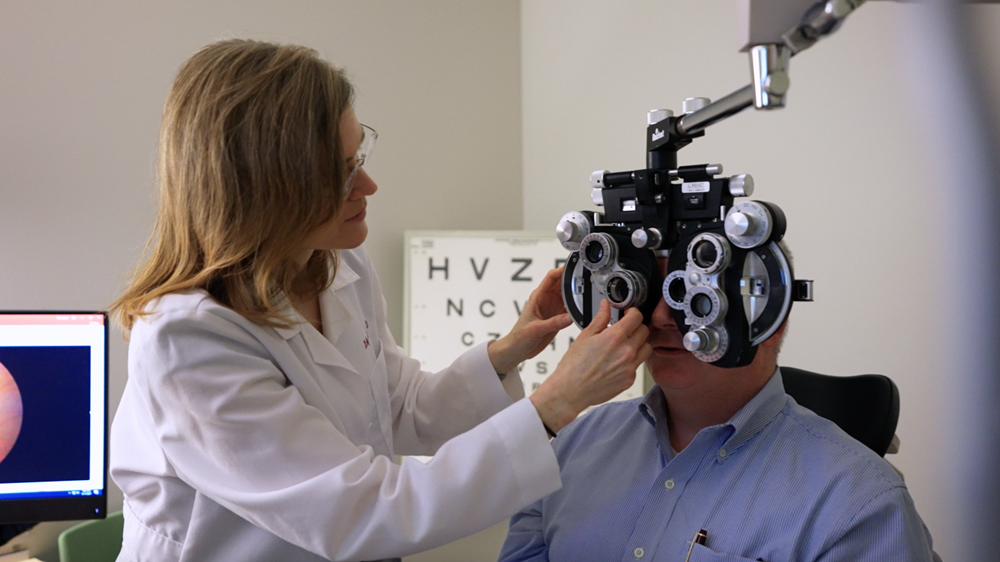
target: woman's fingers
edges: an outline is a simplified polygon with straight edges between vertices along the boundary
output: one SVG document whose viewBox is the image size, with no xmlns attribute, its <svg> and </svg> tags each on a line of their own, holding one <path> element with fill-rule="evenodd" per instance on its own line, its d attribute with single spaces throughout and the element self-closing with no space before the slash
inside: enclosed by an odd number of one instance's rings
<svg viewBox="0 0 1000 562">
<path fill-rule="evenodd" d="M 649 332 L 648 327 L 643 324 L 643 314 L 635 308 L 629 308 L 615 324 L 609 325 L 611 312 L 608 301 L 602 301 L 590 324 L 585 328 L 561 360 L 553 373 L 532 396 L 532 400 L 543 419 L 556 431 L 574 418 L 586 407 L 607 401 L 628 388 L 634 381 L 637 368 L 651 355 L 652 347 L 646 342 Z"/>
<path fill-rule="evenodd" d="M 643 315 L 637 308 L 628 308 L 625 313 L 612 327 L 616 326 L 626 334 L 629 338 L 637 331 L 645 331 L 648 335 L 648 329 L 643 323 Z"/>
<path fill-rule="evenodd" d="M 548 291 L 555 287 L 558 287 L 562 277 L 564 267 L 558 267 L 560 268 L 553 269 L 547 272 L 546 276 L 544 277 L 537 290 Z"/>
<path fill-rule="evenodd" d="M 488 347 L 490 359 L 497 372 L 507 373 L 520 363 L 537 355 L 552 341 L 558 332 L 571 324 L 572 320 L 566 312 L 562 301 L 560 283 L 562 267 L 549 271 L 529 297 L 510 332 Z"/>
<path fill-rule="evenodd" d="M 605 300 L 601 300 L 597 313 L 592 317 L 591 321 L 585 329 L 581 333 L 581 337 L 587 337 L 595 335 L 602 332 L 607 329 L 610 321 L 610 304 Z"/>
<path fill-rule="evenodd" d="M 525 308 L 526 311 L 530 310 L 533 315 L 544 319 L 565 312 L 562 296 L 561 283 L 562 268 L 557 268 L 548 272 L 539 285 L 532 293 Z"/>
<path fill-rule="evenodd" d="M 610 325 L 611 315 L 609 301 L 602 300 L 596 313 L 587 327 L 581 332 L 581 337 L 590 337 L 609 330 L 612 332 L 608 337 L 621 336 L 623 340 L 633 335 L 637 330 L 642 332 L 643 341 L 648 334 L 648 330 L 643 323 L 643 315 L 638 309 L 628 308 L 619 320 Z"/>
<path fill-rule="evenodd" d="M 534 289 L 529 297 L 529 301 L 536 301 L 544 297 L 554 295 L 559 296 L 561 301 L 561 289 L 560 284 L 562 267 L 549 271 L 535 289 Z"/>
<path fill-rule="evenodd" d="M 547 334 L 555 335 L 554 332 L 557 332 L 567 327 L 572 324 L 572 319 L 568 313 L 562 313 L 544 321 L 540 322 L 540 331 Z"/>
</svg>

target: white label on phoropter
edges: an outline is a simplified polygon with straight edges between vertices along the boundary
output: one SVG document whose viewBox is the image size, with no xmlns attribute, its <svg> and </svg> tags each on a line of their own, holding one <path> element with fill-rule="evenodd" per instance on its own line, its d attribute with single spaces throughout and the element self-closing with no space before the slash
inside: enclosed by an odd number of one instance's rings
<svg viewBox="0 0 1000 562">
<path fill-rule="evenodd" d="M 682 184 L 682 193 L 704 193 L 710 191 L 710 182 L 686 182 Z"/>
</svg>

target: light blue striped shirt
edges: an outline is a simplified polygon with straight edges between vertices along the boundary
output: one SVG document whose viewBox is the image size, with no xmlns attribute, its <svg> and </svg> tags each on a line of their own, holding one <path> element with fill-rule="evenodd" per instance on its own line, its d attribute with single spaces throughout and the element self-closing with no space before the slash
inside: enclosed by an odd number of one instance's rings
<svg viewBox="0 0 1000 562">
<path fill-rule="evenodd" d="M 902 480 L 884 460 L 831 423 L 797 404 L 784 390 L 779 370 L 762 390 L 727 423 L 702 429 L 684 450 L 674 455 L 668 441 L 665 400 L 657 387 L 641 399 L 608 404 L 594 410 L 564 429 L 553 443 L 561 468 L 563 488 L 512 517 L 500 560 L 602 561 L 684 561 L 696 533 L 703 528 L 708 534 L 704 545 L 693 545 L 690 562 L 887 561 L 918 562 L 936 560 L 929 535 Z"/>
</svg>

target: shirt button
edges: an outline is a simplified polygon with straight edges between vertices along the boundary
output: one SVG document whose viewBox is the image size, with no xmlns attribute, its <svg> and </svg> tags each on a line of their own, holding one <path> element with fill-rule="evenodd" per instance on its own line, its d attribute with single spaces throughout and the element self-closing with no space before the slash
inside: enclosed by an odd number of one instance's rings
<svg viewBox="0 0 1000 562">
<path fill-rule="evenodd" d="M 725 448 L 723 448 L 718 451 L 718 457 L 721 458 L 725 458 L 727 455 L 728 454 Z"/>
<path fill-rule="evenodd" d="M 635 558 L 640 559 L 644 557 L 644 549 L 640 548 L 635 548 L 634 553 Z"/>
<path fill-rule="evenodd" d="M 667 490 L 672 490 L 675 486 L 675 482 L 671 479 L 669 479 L 665 481 L 664 485 Z"/>
</svg>

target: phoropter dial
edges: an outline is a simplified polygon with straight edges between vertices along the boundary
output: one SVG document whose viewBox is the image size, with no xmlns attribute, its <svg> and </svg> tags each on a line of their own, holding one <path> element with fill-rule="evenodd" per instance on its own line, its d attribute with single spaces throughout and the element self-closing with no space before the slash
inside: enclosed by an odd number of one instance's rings
<svg viewBox="0 0 1000 562">
<path fill-rule="evenodd" d="M 579 249 L 584 267 L 595 272 L 604 270 L 609 268 L 615 264 L 618 248 L 617 244 L 613 237 L 608 234 L 599 232 L 594 232 L 584 237 L 580 243 Z"/>
<path fill-rule="evenodd" d="M 709 354 L 713 353 L 719 349 L 720 339 L 719 333 L 716 329 L 703 327 L 688 331 L 683 338 L 683 346 L 689 351 Z"/>
<path fill-rule="evenodd" d="M 725 329 L 719 330 L 712 327 L 700 327 L 689 330 L 683 337 L 683 346 L 698 359 L 705 362 L 712 362 L 717 361 L 723 357 L 729 349 L 730 341 L 728 334 Z"/>
<path fill-rule="evenodd" d="M 690 288 L 687 292 L 684 302 L 684 312 L 692 325 L 703 326 L 722 323 L 728 310 L 728 302 L 726 297 L 718 288 L 704 285 L 698 285 Z"/>
<path fill-rule="evenodd" d="M 615 308 L 622 309 L 638 306 L 645 302 L 647 295 L 647 283 L 645 278 L 630 270 L 622 269 L 614 272 L 608 278 L 605 288 L 605 293 L 610 305 Z"/>
<path fill-rule="evenodd" d="M 665 302 L 672 308 L 676 310 L 684 310 L 685 305 L 684 303 L 687 292 L 687 287 L 686 274 L 685 270 L 675 270 L 667 275 L 663 283 L 662 292 Z"/>
<path fill-rule="evenodd" d="M 591 224 L 587 217 L 582 213 L 578 212 L 569 212 L 563 216 L 556 228 L 557 237 L 564 248 L 569 251 L 576 251 L 580 248 L 580 243 L 585 237 L 591 233 Z"/>
<path fill-rule="evenodd" d="M 731 248 L 726 238 L 714 233 L 702 233 L 695 236 L 687 246 L 688 261 L 697 272 L 711 275 L 722 271 L 729 265 L 731 257 Z"/>
<path fill-rule="evenodd" d="M 760 246 L 770 241 L 780 240 L 784 233 L 784 215 L 777 206 L 757 201 L 741 201 L 733 205 L 726 214 L 724 225 L 726 234 L 732 244 L 740 248 L 748 249 Z"/>
</svg>

